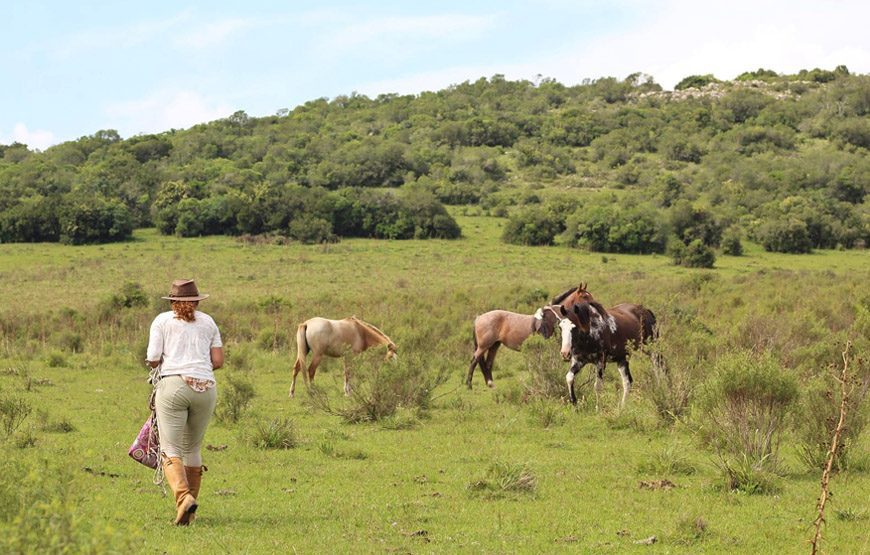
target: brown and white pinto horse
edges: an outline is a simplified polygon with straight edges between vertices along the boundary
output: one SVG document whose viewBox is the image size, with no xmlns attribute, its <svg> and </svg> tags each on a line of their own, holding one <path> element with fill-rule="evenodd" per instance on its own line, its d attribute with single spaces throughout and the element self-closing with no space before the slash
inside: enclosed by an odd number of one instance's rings
<svg viewBox="0 0 870 555">
<path fill-rule="evenodd" d="M 561 356 L 566 360 L 571 360 L 571 365 L 566 376 L 571 402 L 575 405 L 577 401 L 574 390 L 574 378 L 584 365 L 592 362 L 597 368 L 595 386 L 597 410 L 604 369 L 607 361 L 616 362 L 623 382 L 623 392 L 619 407 L 624 406 L 631 388 L 632 380 L 629 364 L 629 358 L 632 350 L 641 348 L 644 344 L 657 337 L 656 318 L 652 311 L 640 305 L 625 303 L 606 309 L 599 302 L 580 302 L 569 310 L 562 307 L 544 307 L 544 317 L 552 322 L 555 317 L 562 332 Z"/>
<path fill-rule="evenodd" d="M 473 335 L 474 351 L 466 381 L 466 385 L 471 389 L 474 370 L 476 366 L 480 366 L 487 385 L 493 387 L 492 369 L 496 353 L 501 345 L 518 351 L 526 339 L 536 332 L 548 339 L 552 335 L 555 325 L 553 319 L 543 319 L 543 309 L 539 309 L 532 316 L 503 310 L 492 310 L 475 318 Z M 570 308 L 576 303 L 593 300 L 592 294 L 587 291 L 585 282 L 570 289 L 553 299 L 551 304 L 564 306 Z"/>
<path fill-rule="evenodd" d="M 317 317 L 309 319 L 299 325 L 296 336 L 297 342 L 297 354 L 289 396 L 294 397 L 297 374 L 301 371 L 306 371 L 303 375 L 306 385 L 314 379 L 316 369 L 324 355 L 336 358 L 343 357 L 344 369 L 344 391 L 346 395 L 350 394 L 349 373 L 346 355 L 360 353 L 374 346 L 387 345 L 386 361 L 397 356 L 397 348 L 394 342 L 376 327 L 353 316 L 340 320 L 333 320 Z M 305 370 L 305 362 L 309 350 L 312 354 L 311 364 Z"/>
</svg>

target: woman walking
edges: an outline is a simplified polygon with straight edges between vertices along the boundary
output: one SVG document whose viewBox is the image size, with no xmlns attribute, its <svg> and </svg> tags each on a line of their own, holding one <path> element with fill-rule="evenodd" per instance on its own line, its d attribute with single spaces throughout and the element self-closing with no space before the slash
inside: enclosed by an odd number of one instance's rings
<svg viewBox="0 0 870 555">
<path fill-rule="evenodd" d="M 196 512 L 203 470 L 201 455 L 201 444 L 216 403 L 216 383 L 213 371 L 223 366 L 224 357 L 219 329 L 211 317 L 197 310 L 198 302 L 209 296 L 199 293 L 194 280 L 174 280 L 168 296 L 162 298 L 170 301 L 172 310 L 158 315 L 151 324 L 146 359 L 151 368 L 160 367 L 155 403 L 158 428 L 160 436 L 161 461 L 166 479 L 175 495 L 176 507 L 175 525 L 188 525 L 193 519 Z"/>
</svg>

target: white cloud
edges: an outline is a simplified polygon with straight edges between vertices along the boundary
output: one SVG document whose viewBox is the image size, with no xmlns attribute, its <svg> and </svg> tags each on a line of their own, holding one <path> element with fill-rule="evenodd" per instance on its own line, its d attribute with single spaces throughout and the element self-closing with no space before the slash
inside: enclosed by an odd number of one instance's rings
<svg viewBox="0 0 870 555">
<path fill-rule="evenodd" d="M 650 74 L 667 89 L 688 75 L 712 73 L 722 79 L 731 79 L 743 72 L 763 67 L 787 74 L 816 67 L 830 69 L 843 63 L 854 73 L 870 73 L 870 42 L 865 27 L 870 18 L 870 4 L 848 0 L 821 3 L 804 0 L 762 2 L 738 0 L 726 3 L 680 0 L 652 3 L 639 0 L 624 0 L 621 5 L 635 11 L 634 26 L 592 38 L 582 37 L 564 43 L 558 51 L 529 52 L 522 63 L 493 63 L 474 66 L 458 65 L 407 73 L 401 77 L 356 85 L 355 89 L 371 96 L 389 92 L 411 93 L 438 89 L 461 82 L 503 73 L 508 79 L 534 79 L 538 74 L 556 79 L 565 84 L 576 84 L 584 79 L 611 76 L 623 78 L 636 71 Z"/>
<path fill-rule="evenodd" d="M 16 142 L 25 144 L 31 149 L 44 150 L 50 146 L 58 142 L 53 132 L 46 130 L 29 130 L 25 124 L 20 122 L 15 124 L 10 136 L 0 135 L 0 143 L 5 144 L 9 144 Z"/>
<path fill-rule="evenodd" d="M 188 32 L 179 36 L 174 40 L 177 46 L 200 49 L 214 46 L 223 42 L 233 34 L 239 31 L 253 27 L 258 24 L 255 20 L 247 19 L 232 18 L 208 23 L 195 28 Z"/>
<path fill-rule="evenodd" d="M 317 51 L 328 56 L 342 56 L 368 48 L 397 55 L 403 50 L 415 45 L 421 45 L 434 39 L 438 41 L 476 39 L 481 34 L 494 26 L 494 18 L 490 16 L 457 15 L 407 16 L 392 16 L 368 20 L 344 26 L 322 39 L 318 46 Z"/>
<path fill-rule="evenodd" d="M 70 58 L 94 50 L 125 48 L 141 45 L 150 41 L 159 40 L 170 30 L 190 20 L 192 16 L 191 10 L 186 10 L 164 19 L 144 21 L 131 25 L 98 29 L 92 29 L 61 38 L 59 42 L 52 44 L 49 48 L 54 56 L 63 59 Z"/>
<path fill-rule="evenodd" d="M 228 103 L 223 100 L 204 96 L 198 92 L 190 90 L 159 90 L 141 99 L 109 104 L 105 110 L 110 122 L 106 127 L 117 129 L 124 137 L 140 133 L 162 132 L 171 129 L 182 129 L 197 124 L 229 116 L 235 111 Z"/>
</svg>

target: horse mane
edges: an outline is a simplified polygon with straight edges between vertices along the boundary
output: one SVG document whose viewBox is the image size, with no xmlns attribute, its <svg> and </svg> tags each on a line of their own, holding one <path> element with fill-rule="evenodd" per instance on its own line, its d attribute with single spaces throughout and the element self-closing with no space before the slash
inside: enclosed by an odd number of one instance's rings
<svg viewBox="0 0 870 555">
<path fill-rule="evenodd" d="M 553 299 L 550 304 L 552 305 L 559 304 L 563 301 L 570 295 L 578 290 L 580 286 L 575 286 L 564 292 Z"/>
<path fill-rule="evenodd" d="M 606 309 L 603 305 L 598 302 L 593 300 L 594 301 L 585 301 L 597 311 L 602 317 L 607 317 L 608 313 Z"/>
<path fill-rule="evenodd" d="M 387 340 L 388 343 L 393 344 L 392 340 L 383 332 L 373 325 L 360 319 L 355 316 L 352 316 L 351 319 L 359 324 L 360 324 L 377 334 L 381 337 Z"/>
</svg>

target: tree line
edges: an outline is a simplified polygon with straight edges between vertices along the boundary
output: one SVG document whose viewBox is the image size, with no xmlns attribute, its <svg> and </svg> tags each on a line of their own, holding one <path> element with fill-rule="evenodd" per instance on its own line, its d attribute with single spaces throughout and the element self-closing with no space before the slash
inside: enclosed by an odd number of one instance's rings
<svg viewBox="0 0 870 555">
<path fill-rule="evenodd" d="M 466 205 L 483 214 L 508 217 L 504 241 L 529 244 L 559 244 L 608 252 L 700 251 L 750 238 L 775 251 L 806 252 L 814 248 L 862 248 L 870 238 L 870 221 L 864 200 L 870 177 L 870 78 L 840 66 L 832 71 L 816 69 L 785 76 L 762 68 L 723 82 L 710 75 L 688 76 L 670 93 L 648 76 L 606 77 L 567 87 L 551 79 L 510 81 L 499 75 L 416 95 L 383 94 L 375 98 L 354 94 L 317 100 L 258 119 L 240 111 L 224 119 L 182 130 L 124 138 L 108 129 L 36 152 L 20 144 L 0 145 L 0 241 L 58 241 L 82 243 L 125 239 L 134 227 L 155 226 L 163 233 L 190 236 L 213 234 L 276 234 L 308 242 L 355 236 L 391 238 L 458 237 L 461 231 L 443 204 Z"/>
</svg>

